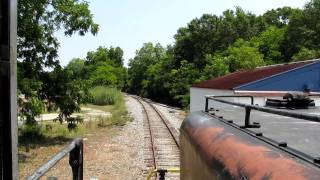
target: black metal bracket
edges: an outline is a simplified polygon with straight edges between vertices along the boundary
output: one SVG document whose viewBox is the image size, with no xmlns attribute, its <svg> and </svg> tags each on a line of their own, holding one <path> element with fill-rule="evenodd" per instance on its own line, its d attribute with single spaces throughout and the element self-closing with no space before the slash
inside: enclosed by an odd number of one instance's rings
<svg viewBox="0 0 320 180">
<path fill-rule="evenodd" d="M 244 96 L 236 95 L 225 95 L 223 96 L 206 96 L 205 111 L 206 112 L 215 111 L 215 109 L 213 107 L 209 108 L 209 100 L 215 100 L 215 98 L 232 98 L 236 97 L 241 98 L 250 98 L 251 102 L 251 106 L 252 105 L 254 104 L 254 97 L 252 96 L 247 96 L 249 95 Z M 253 124 L 251 124 L 250 119 L 251 108 L 249 106 L 245 106 L 245 125 L 241 127 L 244 128 L 260 128 L 260 124 L 256 122 L 253 122 Z M 210 113 L 213 115 L 215 115 L 215 113 Z"/>
<path fill-rule="evenodd" d="M 165 180 L 165 176 L 168 171 L 165 169 L 158 169 L 157 171 L 159 175 L 159 180 Z"/>
</svg>

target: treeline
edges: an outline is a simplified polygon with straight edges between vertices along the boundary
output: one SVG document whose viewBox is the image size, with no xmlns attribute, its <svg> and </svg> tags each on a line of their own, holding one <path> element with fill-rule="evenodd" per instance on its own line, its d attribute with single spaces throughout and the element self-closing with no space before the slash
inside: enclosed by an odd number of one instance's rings
<svg viewBox="0 0 320 180">
<path fill-rule="evenodd" d="M 259 16 L 253 14 L 245 11 L 238 7 L 234 10 L 227 10 L 223 12 L 221 16 L 206 14 L 199 18 L 194 19 L 184 27 L 180 28 L 174 36 L 175 40 L 174 44 L 164 47 L 159 44 L 145 43 L 141 49 L 137 50 L 136 55 L 129 63 L 128 76 L 128 85 L 127 90 L 132 93 L 164 102 L 187 107 L 189 103 L 189 86 L 195 83 L 242 69 L 251 69 L 258 66 L 317 58 L 320 54 L 320 19 L 318 18 L 320 14 L 320 0 L 313 0 L 307 3 L 303 9 L 298 9 L 286 7 L 271 10 Z"/>
<path fill-rule="evenodd" d="M 189 86 L 195 83 L 242 69 L 249 69 L 264 65 L 316 58 L 320 56 L 320 18 L 320 0 L 313 0 L 305 5 L 304 9 L 297 9 L 286 7 L 268 11 L 262 15 L 257 16 L 238 7 L 234 10 L 225 10 L 221 16 L 207 14 L 193 20 L 178 30 L 174 37 L 175 41 L 173 45 L 163 46 L 159 44 L 145 43 L 141 49 L 137 50 L 135 57 L 130 60 L 128 69 L 123 66 L 123 50 L 119 47 L 99 47 L 96 51 L 88 52 L 85 59 L 73 59 L 66 67 L 62 67 L 58 60 L 58 54 L 59 40 L 53 35 L 56 30 L 63 30 L 66 36 L 70 36 L 76 33 L 83 35 L 89 33 L 96 34 L 100 28 L 94 21 L 87 2 L 80 0 L 58 0 L 39 1 L 20 0 L 18 4 L 18 77 L 19 111 L 20 119 L 31 125 L 36 124 L 35 118 L 45 110 L 59 110 L 59 121 L 68 120 L 73 112 L 80 111 L 80 104 L 91 102 L 90 89 L 103 86 L 114 88 L 178 106 L 187 107 L 189 103 Z"/>
</svg>

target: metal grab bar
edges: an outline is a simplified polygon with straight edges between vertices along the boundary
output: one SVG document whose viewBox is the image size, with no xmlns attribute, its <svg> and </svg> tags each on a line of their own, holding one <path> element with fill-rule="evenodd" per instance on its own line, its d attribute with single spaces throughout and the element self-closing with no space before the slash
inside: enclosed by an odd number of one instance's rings
<svg viewBox="0 0 320 180">
<path fill-rule="evenodd" d="M 72 168 L 73 180 L 83 180 L 83 140 L 80 138 L 76 138 L 66 147 L 62 150 L 46 163 L 37 169 L 31 176 L 27 177 L 27 180 L 36 180 L 43 176 L 46 172 L 47 172 L 63 158 L 69 153 L 70 153 L 69 158 L 69 164 Z"/>
<path fill-rule="evenodd" d="M 320 116 L 305 114 L 307 113 L 298 113 L 285 111 L 271 108 L 258 106 L 259 105 L 253 105 L 241 103 L 231 102 L 226 100 L 218 99 L 219 97 L 223 97 L 221 96 L 205 96 L 206 99 L 205 112 L 209 112 L 208 106 L 208 102 L 209 100 L 213 100 L 219 102 L 232 105 L 243 107 L 245 108 L 246 112 L 245 126 L 246 128 L 252 126 L 250 123 L 250 112 L 252 109 L 255 110 L 268 113 L 280 115 L 288 117 L 296 118 L 314 122 L 320 122 Z M 234 97 L 238 97 L 240 96 L 236 96 Z"/>
<path fill-rule="evenodd" d="M 205 107 L 205 112 L 208 112 L 208 104 L 209 98 L 206 97 L 222 98 L 225 98 L 238 97 L 250 98 L 251 102 L 251 105 L 255 104 L 254 103 L 254 97 L 252 96 L 246 95 L 242 96 L 238 95 L 225 95 L 217 96 L 213 96 L 209 95 L 211 96 L 205 96 L 206 100 Z"/>
</svg>

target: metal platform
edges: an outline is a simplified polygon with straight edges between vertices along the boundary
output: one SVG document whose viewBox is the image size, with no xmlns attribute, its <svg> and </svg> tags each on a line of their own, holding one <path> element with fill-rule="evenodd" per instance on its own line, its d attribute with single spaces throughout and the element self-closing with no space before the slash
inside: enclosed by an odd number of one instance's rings
<svg viewBox="0 0 320 180">
<path fill-rule="evenodd" d="M 252 110 L 251 112 L 250 121 L 260 123 L 260 128 L 246 128 L 256 132 L 262 132 L 265 137 L 272 139 L 279 142 L 286 142 L 288 146 L 289 146 L 297 150 L 310 155 L 314 157 L 320 157 L 320 151 L 319 153 L 320 145 L 320 123 L 308 121 L 300 119 L 273 114 Z M 216 116 L 223 116 L 223 119 L 229 120 L 233 120 L 234 123 L 240 126 L 244 126 L 245 112 L 245 108 L 229 105 L 229 108 L 221 109 L 216 109 L 214 112 Z M 293 110 L 285 109 L 280 109 L 288 112 L 303 113 L 311 115 L 320 115 L 320 106 L 315 108 L 307 109 L 297 109 Z"/>
</svg>

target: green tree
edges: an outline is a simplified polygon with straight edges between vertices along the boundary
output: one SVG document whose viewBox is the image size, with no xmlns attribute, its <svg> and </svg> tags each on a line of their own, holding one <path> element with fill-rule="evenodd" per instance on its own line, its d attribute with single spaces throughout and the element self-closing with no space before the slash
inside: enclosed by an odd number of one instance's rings
<svg viewBox="0 0 320 180">
<path fill-rule="evenodd" d="M 293 55 L 299 52 L 302 48 L 313 49 L 320 49 L 320 29 L 319 31 L 320 23 L 320 19 L 318 18 L 320 14 L 320 0 L 312 0 L 308 3 L 307 3 L 302 11 L 295 13 L 288 25 L 288 28 L 285 39 L 285 48 L 286 50 L 285 57 L 287 61 L 290 61 Z"/>
<path fill-rule="evenodd" d="M 200 77 L 200 73 L 199 71 L 193 63 L 189 63 L 186 61 L 182 61 L 179 69 L 175 69 L 171 70 L 170 74 L 171 78 L 170 89 L 170 93 L 176 101 L 177 100 L 180 104 L 180 105 L 186 108 L 189 104 L 189 90 L 190 86 L 199 81 L 197 81 Z"/>
<path fill-rule="evenodd" d="M 108 48 L 100 46 L 96 51 L 92 51 L 88 52 L 85 62 L 84 75 L 84 79 L 88 80 L 91 87 L 98 86 L 110 86 L 115 87 L 121 90 L 125 87 L 127 71 L 123 66 L 123 50 L 119 47 L 114 48 L 112 47 Z"/>
<path fill-rule="evenodd" d="M 266 23 L 270 26 L 275 26 L 279 28 L 282 28 L 287 26 L 292 19 L 294 15 L 301 12 L 301 10 L 299 9 L 288 7 L 281 7 L 283 8 L 279 8 L 270 10 L 263 14 L 263 18 L 264 18 Z"/>
<path fill-rule="evenodd" d="M 231 10 L 225 10 L 221 16 L 206 14 L 205 13 L 202 17 L 194 19 L 189 23 L 188 23 L 187 27 L 180 28 L 175 36 L 175 44 L 174 55 L 176 67 L 180 66 L 182 60 L 186 60 L 190 63 L 194 63 L 196 67 L 202 69 L 205 65 L 205 54 L 213 54 L 218 51 L 223 51 L 236 41 L 238 38 L 242 38 L 248 40 L 257 35 L 265 29 L 266 25 L 262 17 L 258 17 L 253 14 L 243 11 L 241 8 L 237 7 L 235 11 Z"/>
<path fill-rule="evenodd" d="M 38 1 L 20 0 L 18 3 L 18 24 L 17 33 L 18 37 L 17 41 L 18 63 L 18 86 L 19 92 L 25 96 L 25 102 L 38 102 L 32 104 L 38 104 L 52 92 L 47 92 L 47 87 L 53 85 L 43 80 L 47 73 L 44 69 L 45 67 L 54 69 L 59 67 L 58 54 L 58 50 L 59 44 L 58 40 L 53 34 L 58 30 L 63 30 L 66 35 L 70 36 L 75 33 L 82 35 L 88 32 L 95 34 L 98 32 L 98 25 L 93 22 L 93 16 L 90 12 L 88 3 L 80 0 L 44 0 Z M 21 112 L 28 111 L 32 112 L 28 118 L 34 120 L 34 117 L 40 114 L 39 107 L 41 106 L 26 106 L 29 104 L 23 103 Z M 65 81 L 56 81 L 54 85 L 56 86 L 64 86 Z M 56 89 L 56 94 L 64 93 L 57 90 L 66 91 L 65 89 Z M 68 98 L 70 104 L 78 99 Z M 63 106 L 60 106 L 60 110 L 64 111 Z M 57 99 L 48 99 L 57 102 Z M 25 114 L 21 113 L 22 118 L 24 118 Z M 51 96 L 54 98 L 58 98 L 58 96 Z M 28 123 L 32 121 L 27 121 Z"/>
<path fill-rule="evenodd" d="M 284 40 L 286 29 L 284 28 L 281 29 L 274 26 L 270 26 L 257 37 L 252 39 L 252 41 L 258 44 L 259 50 L 264 56 L 265 61 L 269 64 L 279 63 L 283 62 L 284 59 L 281 50 Z"/>
<path fill-rule="evenodd" d="M 251 43 L 242 39 L 238 39 L 233 45 L 228 48 L 227 52 L 228 54 L 227 59 L 229 66 L 229 71 L 232 72 L 242 69 L 252 69 L 258 66 L 264 65 L 263 56 L 259 51 L 258 47 L 255 45 L 249 44 Z"/>
<path fill-rule="evenodd" d="M 222 76 L 228 73 L 229 71 L 229 66 L 227 58 L 223 56 L 220 54 L 215 55 L 207 54 L 206 57 L 206 61 L 207 63 L 201 74 L 202 75 L 200 79 L 201 81 L 210 79 L 216 77 Z"/>
<path fill-rule="evenodd" d="M 75 58 L 71 60 L 65 68 L 66 72 L 67 70 L 68 72 L 72 78 L 73 79 L 84 79 L 85 77 L 85 60 L 79 58 Z"/>
<path fill-rule="evenodd" d="M 320 50 L 316 50 L 308 49 L 304 47 L 302 47 L 300 51 L 294 55 L 293 54 L 292 60 L 295 61 L 299 61 L 306 60 L 315 59 L 320 57 Z"/>
<path fill-rule="evenodd" d="M 156 44 L 155 46 L 151 43 L 145 43 L 142 48 L 137 51 L 135 57 L 129 61 L 128 79 L 129 87 L 129 91 L 133 93 L 134 93 L 147 97 L 149 96 L 148 89 L 149 82 L 148 77 L 149 77 L 148 72 L 148 70 L 149 66 L 154 65 L 158 62 L 159 62 L 166 57 L 166 50 L 160 44 Z M 150 69 L 149 72 L 151 71 Z"/>
</svg>

